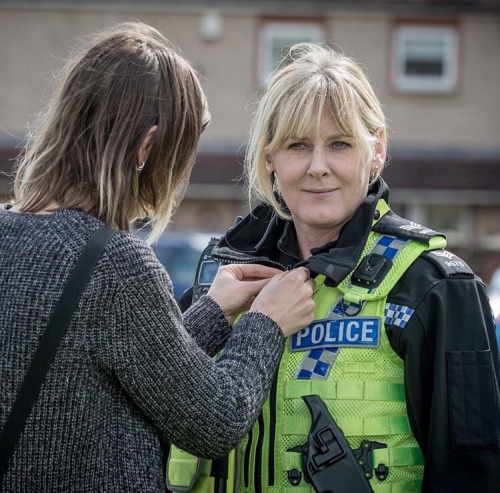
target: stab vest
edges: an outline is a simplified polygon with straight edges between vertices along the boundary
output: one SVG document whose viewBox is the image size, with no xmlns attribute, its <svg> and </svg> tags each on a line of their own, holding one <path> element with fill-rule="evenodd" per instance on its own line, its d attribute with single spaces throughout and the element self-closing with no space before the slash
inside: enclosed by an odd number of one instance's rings
<svg viewBox="0 0 500 493">
<path fill-rule="evenodd" d="M 313 493 L 313 487 L 306 481 L 302 457 L 296 448 L 306 443 L 312 418 L 301 396 L 315 394 L 320 396 L 352 449 L 360 450 L 367 443 L 379 444 L 359 461 L 374 493 L 417 493 L 421 491 L 424 463 L 423 455 L 411 431 L 406 409 L 403 362 L 391 347 L 386 335 L 385 323 L 399 325 L 412 315 L 412 308 L 387 305 L 387 296 L 403 274 L 423 251 L 445 248 L 445 238 L 427 229 L 428 241 L 418 241 L 402 236 L 380 234 L 371 230 L 358 265 L 337 287 L 329 287 L 324 275 L 318 275 L 315 280 L 315 322 L 289 339 L 270 393 L 257 422 L 226 459 L 216 461 L 200 460 L 172 446 L 167 466 L 167 487 L 172 491 L 191 491 L 195 493 Z M 382 198 L 376 206 L 381 218 L 390 209 Z"/>
</svg>

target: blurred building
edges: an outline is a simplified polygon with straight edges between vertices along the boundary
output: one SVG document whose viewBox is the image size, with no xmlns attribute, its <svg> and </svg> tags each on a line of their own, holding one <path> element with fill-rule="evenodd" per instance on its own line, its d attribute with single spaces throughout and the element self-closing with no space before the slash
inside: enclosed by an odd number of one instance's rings
<svg viewBox="0 0 500 493">
<path fill-rule="evenodd" d="M 366 69 L 385 108 L 390 127 L 390 163 L 384 174 L 392 189 L 391 202 L 396 211 L 412 219 L 447 233 L 450 249 L 464 257 L 486 282 L 500 262 L 500 51 L 500 0 L 382 0 L 378 1 L 292 0 L 253 1 L 239 0 L 158 0 L 58 1 L 0 0 L 0 170 L 8 173 L 27 131 L 27 126 L 48 98 L 53 71 L 60 67 L 60 59 L 69 55 L 76 38 L 120 21 L 140 19 L 158 28 L 176 43 L 202 74 L 213 118 L 203 139 L 186 198 L 174 220 L 173 228 L 221 231 L 232 225 L 235 216 L 246 211 L 246 200 L 241 181 L 243 155 L 252 109 L 251 99 L 278 59 L 284 47 L 299 41 L 329 41 L 359 61 Z M 5 199 L 10 189 L 9 176 L 0 176 L 0 192 Z"/>
</svg>

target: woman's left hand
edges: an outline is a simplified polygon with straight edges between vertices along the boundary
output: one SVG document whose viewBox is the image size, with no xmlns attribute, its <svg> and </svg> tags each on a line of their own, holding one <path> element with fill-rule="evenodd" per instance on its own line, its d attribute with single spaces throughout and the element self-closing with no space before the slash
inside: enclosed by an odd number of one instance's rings
<svg viewBox="0 0 500 493">
<path fill-rule="evenodd" d="M 277 269 L 256 264 L 231 264 L 220 267 L 214 280 L 207 294 L 219 305 L 229 323 L 232 323 L 238 314 L 249 308 L 254 299 L 271 278 L 283 271 Z"/>
</svg>

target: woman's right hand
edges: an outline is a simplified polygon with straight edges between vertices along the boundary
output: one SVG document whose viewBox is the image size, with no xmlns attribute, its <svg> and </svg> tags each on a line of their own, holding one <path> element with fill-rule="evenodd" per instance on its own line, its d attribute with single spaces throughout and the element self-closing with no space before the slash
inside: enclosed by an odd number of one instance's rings
<svg viewBox="0 0 500 493">
<path fill-rule="evenodd" d="M 280 327 L 285 337 L 291 335 L 311 323 L 314 319 L 314 301 L 312 298 L 314 287 L 314 282 L 310 277 L 309 271 L 305 267 L 300 267 L 274 276 L 262 289 L 252 304 L 249 311 L 253 311 L 263 313 L 273 319 Z"/>
</svg>

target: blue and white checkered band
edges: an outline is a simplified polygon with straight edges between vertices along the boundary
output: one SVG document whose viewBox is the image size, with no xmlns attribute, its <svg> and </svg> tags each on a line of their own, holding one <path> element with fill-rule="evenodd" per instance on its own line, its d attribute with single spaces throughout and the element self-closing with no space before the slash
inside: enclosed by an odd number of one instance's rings
<svg viewBox="0 0 500 493">
<path fill-rule="evenodd" d="M 383 256 L 393 261 L 394 261 L 397 256 L 403 249 L 408 244 L 409 240 L 404 238 L 391 236 L 381 236 L 372 248 L 369 253 L 370 254 L 375 253 Z M 371 294 L 376 288 L 371 289 L 367 291 Z M 350 280 L 348 283 L 348 287 L 352 287 L 352 284 Z"/>
<path fill-rule="evenodd" d="M 410 319 L 413 314 L 415 310 L 405 306 L 391 303 L 386 303 L 384 310 L 384 321 L 385 325 L 395 325 L 404 328 Z"/>
<path fill-rule="evenodd" d="M 330 349 L 328 348 L 322 348 L 309 351 L 304 357 L 298 370 L 295 376 L 296 379 L 326 379 L 339 352 L 339 348 Z"/>
<path fill-rule="evenodd" d="M 409 240 L 404 238 L 389 236 L 382 236 L 377 242 L 369 253 L 375 253 L 381 255 L 390 259 L 394 260 L 399 253 L 407 244 Z"/>
</svg>

